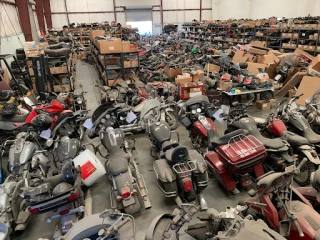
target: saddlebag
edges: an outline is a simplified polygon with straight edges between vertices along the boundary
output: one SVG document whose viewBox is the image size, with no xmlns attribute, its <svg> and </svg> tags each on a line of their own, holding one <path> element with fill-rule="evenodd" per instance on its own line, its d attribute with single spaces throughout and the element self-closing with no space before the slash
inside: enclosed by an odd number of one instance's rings
<svg viewBox="0 0 320 240">
<path fill-rule="evenodd" d="M 173 172 L 171 167 L 167 162 L 167 160 L 161 159 L 160 160 L 156 160 L 153 165 L 153 166 L 157 179 L 160 189 L 162 190 L 166 197 L 174 197 L 177 195 L 177 191 L 176 176 Z"/>
<path fill-rule="evenodd" d="M 205 155 L 205 160 L 206 158 L 209 167 L 212 171 L 217 180 L 229 191 L 231 191 L 235 189 L 236 187 L 236 183 L 234 180 L 232 173 L 229 171 L 228 170 L 227 166 L 222 162 L 221 162 L 217 153 L 213 151 L 211 151 Z"/>
<path fill-rule="evenodd" d="M 196 167 L 197 167 L 195 171 L 192 172 L 192 175 L 194 179 L 194 181 L 197 185 L 197 189 L 200 191 L 207 187 L 208 183 L 208 180 L 207 165 L 204 160 L 202 156 L 197 151 L 193 149 L 188 151 L 189 153 L 189 157 L 191 161 L 195 161 Z"/>
</svg>

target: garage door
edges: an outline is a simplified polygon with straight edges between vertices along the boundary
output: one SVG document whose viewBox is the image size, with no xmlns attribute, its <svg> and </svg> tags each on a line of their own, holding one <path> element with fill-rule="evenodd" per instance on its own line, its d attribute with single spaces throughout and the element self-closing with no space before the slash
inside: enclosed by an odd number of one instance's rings
<svg viewBox="0 0 320 240">
<path fill-rule="evenodd" d="M 145 21 L 152 21 L 152 9 L 150 8 L 126 8 L 126 22 L 130 22 Z"/>
</svg>

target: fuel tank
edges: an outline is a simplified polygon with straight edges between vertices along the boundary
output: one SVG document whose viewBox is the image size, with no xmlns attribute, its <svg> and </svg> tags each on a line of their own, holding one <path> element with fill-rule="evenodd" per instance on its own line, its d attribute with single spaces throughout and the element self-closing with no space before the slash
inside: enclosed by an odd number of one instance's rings
<svg viewBox="0 0 320 240">
<path fill-rule="evenodd" d="M 287 127 L 285 125 L 282 120 L 278 119 L 276 119 L 272 121 L 269 121 L 268 126 L 268 130 L 272 133 L 278 137 L 280 137 L 281 133 L 285 131 L 287 131 Z"/>
<path fill-rule="evenodd" d="M 205 126 L 199 121 L 198 121 L 194 122 L 194 123 L 192 127 L 192 131 L 197 135 L 207 137 L 207 130 Z M 217 132 L 216 127 L 215 129 L 215 125 L 212 119 L 208 118 L 206 118 L 207 121 L 211 129 L 215 132 Z"/>
<path fill-rule="evenodd" d="M 162 143 L 171 139 L 171 130 L 169 124 L 165 122 L 158 122 L 154 124 L 150 127 L 150 133 L 153 139 L 154 138 L 157 142 Z"/>
<path fill-rule="evenodd" d="M 18 138 L 15 142 L 10 148 L 9 153 L 9 159 L 10 169 L 12 170 L 14 167 L 23 165 L 27 163 L 32 157 L 34 154 L 36 150 L 36 146 L 34 143 L 27 141 L 24 140 L 26 139 Z"/>
</svg>

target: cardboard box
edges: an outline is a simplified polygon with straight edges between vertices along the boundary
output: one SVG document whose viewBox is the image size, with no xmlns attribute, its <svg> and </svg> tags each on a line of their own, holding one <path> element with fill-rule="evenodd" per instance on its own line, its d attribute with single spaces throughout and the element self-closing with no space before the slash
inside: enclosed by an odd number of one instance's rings
<svg viewBox="0 0 320 240">
<path fill-rule="evenodd" d="M 92 41 L 94 40 L 96 36 L 105 36 L 105 31 L 103 30 L 89 30 L 90 38 Z"/>
<path fill-rule="evenodd" d="M 124 61 L 124 68 L 130 68 L 131 66 L 131 61 Z"/>
<path fill-rule="evenodd" d="M 267 65 L 265 64 L 256 63 L 248 62 L 248 71 L 255 75 L 257 75 L 259 72 L 259 68 L 262 68 L 264 72 L 265 68 L 266 70 Z"/>
<path fill-rule="evenodd" d="M 175 80 L 176 84 L 180 85 L 186 83 L 191 83 L 192 81 L 192 77 L 179 77 L 175 78 Z"/>
<path fill-rule="evenodd" d="M 315 76 L 320 76 L 320 55 L 319 55 L 313 59 L 309 67 L 309 74 Z"/>
<path fill-rule="evenodd" d="M 130 52 L 137 52 L 138 50 L 138 45 L 134 44 L 130 44 Z"/>
<path fill-rule="evenodd" d="M 202 74 L 203 74 L 205 73 L 201 70 L 197 70 L 192 74 L 193 82 L 199 82 Z"/>
<path fill-rule="evenodd" d="M 169 68 L 165 69 L 165 74 L 169 77 L 177 77 L 177 76 L 182 74 L 182 68 Z"/>
<path fill-rule="evenodd" d="M 296 90 L 292 89 L 291 88 L 288 92 L 288 97 L 291 98 L 294 96 L 295 96 L 296 92 Z"/>
<path fill-rule="evenodd" d="M 292 38 L 295 39 L 299 38 L 299 34 L 297 33 L 293 33 Z"/>
<path fill-rule="evenodd" d="M 38 51 L 25 51 L 26 58 L 36 56 L 37 56 L 41 53 Z"/>
<path fill-rule="evenodd" d="M 130 42 L 129 41 L 126 41 L 122 42 L 122 52 L 130 52 Z"/>
<path fill-rule="evenodd" d="M 220 70 L 220 66 L 213 64 L 208 64 L 208 62 L 205 66 L 204 71 L 208 72 L 219 73 Z"/>
<path fill-rule="evenodd" d="M 224 91 L 228 91 L 228 88 L 232 89 L 233 84 L 232 81 L 220 81 L 220 88 L 219 86 L 220 90 Z"/>
<path fill-rule="evenodd" d="M 299 105 L 305 106 L 305 100 L 309 98 L 316 92 L 317 92 L 320 86 L 320 77 L 304 76 L 302 79 L 296 94 L 299 95 L 303 93 L 305 95 L 303 95 L 295 102 Z"/>
<path fill-rule="evenodd" d="M 50 70 L 51 74 L 59 74 L 68 73 L 67 68 L 64 64 L 63 66 L 55 67 L 51 67 Z"/>
<path fill-rule="evenodd" d="M 262 41 L 252 41 L 250 44 L 255 47 L 261 48 L 265 48 L 266 46 L 266 42 Z"/>
<path fill-rule="evenodd" d="M 298 48 L 293 52 L 302 59 L 305 60 L 305 61 L 310 63 L 314 58 L 314 57 L 306 52 L 299 48 Z"/>
<path fill-rule="evenodd" d="M 115 80 L 108 80 L 108 86 L 112 86 L 116 84 L 117 83 L 121 82 L 123 80 L 121 79 L 117 79 Z"/>
<path fill-rule="evenodd" d="M 271 108 L 271 104 L 269 100 L 257 100 L 256 103 L 256 107 L 261 110 L 269 110 Z"/>
<path fill-rule="evenodd" d="M 246 45 L 245 48 L 249 53 L 254 54 L 263 55 L 267 54 L 269 49 L 264 49 L 255 47 L 250 45 Z"/>
<path fill-rule="evenodd" d="M 139 65 L 139 61 L 137 60 L 131 60 L 131 67 L 138 67 Z"/>
<path fill-rule="evenodd" d="M 100 51 L 101 54 L 103 54 L 118 53 L 122 52 L 122 44 L 120 39 L 115 39 L 110 41 L 106 40 L 99 40 L 98 43 L 98 47 Z"/>
<path fill-rule="evenodd" d="M 273 53 L 269 53 L 268 55 L 264 55 L 264 63 L 268 65 L 273 64 L 278 64 L 280 61 L 280 59 L 276 57 Z"/>
</svg>

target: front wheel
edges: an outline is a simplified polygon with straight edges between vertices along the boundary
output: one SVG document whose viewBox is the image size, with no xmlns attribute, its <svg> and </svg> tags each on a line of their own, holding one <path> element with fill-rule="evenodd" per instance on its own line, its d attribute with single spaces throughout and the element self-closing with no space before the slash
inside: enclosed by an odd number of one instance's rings
<svg viewBox="0 0 320 240">
<path fill-rule="evenodd" d="M 176 114 L 172 112 L 166 112 L 165 115 L 165 119 L 166 121 L 169 125 L 171 130 L 175 130 L 178 126 L 178 118 Z"/>
<path fill-rule="evenodd" d="M 297 176 L 294 177 L 294 180 L 301 186 L 306 186 L 310 184 L 311 173 L 315 171 L 315 164 L 309 161 L 308 161 L 301 167 L 300 172 Z"/>
</svg>

